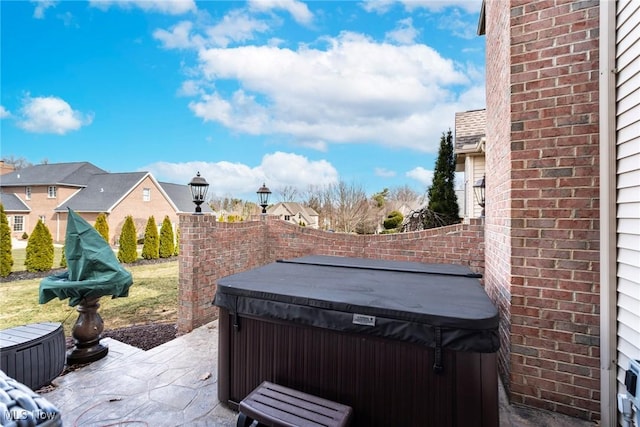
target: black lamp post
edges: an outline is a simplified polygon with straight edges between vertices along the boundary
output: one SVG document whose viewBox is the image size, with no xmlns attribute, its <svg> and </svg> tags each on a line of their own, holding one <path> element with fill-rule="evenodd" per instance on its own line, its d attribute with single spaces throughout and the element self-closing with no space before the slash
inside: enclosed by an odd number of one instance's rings
<svg viewBox="0 0 640 427">
<path fill-rule="evenodd" d="M 271 193 L 271 191 L 266 187 L 264 183 L 263 183 L 262 187 L 259 188 L 257 192 L 259 199 L 259 204 L 262 208 L 262 213 L 266 215 L 266 209 L 268 205 L 268 200 Z"/>
<path fill-rule="evenodd" d="M 475 196 L 478 203 L 482 208 L 481 217 L 485 217 L 485 175 L 479 179 L 474 183 L 473 187 Z"/>
<path fill-rule="evenodd" d="M 207 181 L 201 176 L 199 170 L 196 176 L 192 178 L 191 182 L 188 184 L 192 195 L 192 200 L 196 206 L 195 211 L 196 215 L 202 213 L 200 205 L 205 201 L 205 197 L 208 190 L 209 185 Z"/>
</svg>

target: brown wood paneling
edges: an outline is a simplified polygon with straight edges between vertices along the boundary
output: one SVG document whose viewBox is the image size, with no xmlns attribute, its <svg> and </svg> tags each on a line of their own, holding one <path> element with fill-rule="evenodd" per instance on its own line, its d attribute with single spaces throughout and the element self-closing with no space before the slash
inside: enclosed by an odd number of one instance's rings
<svg viewBox="0 0 640 427">
<path fill-rule="evenodd" d="M 228 361 L 218 361 L 222 370 L 227 363 L 229 376 L 227 380 L 224 372 L 219 374 L 220 399 L 234 407 L 263 381 L 268 381 L 350 406 L 354 409 L 353 426 L 368 426 L 418 425 L 444 427 L 466 427 L 470 425 L 493 427 L 498 425 L 496 354 L 462 353 L 443 350 L 444 371 L 437 375 L 433 370 L 434 350 L 408 343 L 271 321 L 265 319 L 241 317 L 239 330 L 233 327 L 233 318 L 226 310 L 220 309 L 221 340 L 219 357 L 229 357 Z M 222 349 L 227 344 L 229 352 Z"/>
</svg>

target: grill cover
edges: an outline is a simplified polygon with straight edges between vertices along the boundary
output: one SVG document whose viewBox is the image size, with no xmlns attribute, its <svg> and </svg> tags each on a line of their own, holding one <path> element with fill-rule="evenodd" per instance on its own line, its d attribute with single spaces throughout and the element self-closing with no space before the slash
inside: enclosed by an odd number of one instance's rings
<svg viewBox="0 0 640 427">
<path fill-rule="evenodd" d="M 498 322 L 499 314 L 479 282 L 480 275 L 473 273 L 468 267 L 450 264 L 431 264 L 330 256 L 309 256 L 300 258 L 284 260 L 222 278 L 218 282 L 214 304 L 227 309 L 234 317 L 235 327 L 241 328 L 241 316 L 250 316 L 284 321 L 296 324 L 399 340 L 436 348 L 447 348 L 457 351 L 491 353 L 499 350 Z"/>
</svg>

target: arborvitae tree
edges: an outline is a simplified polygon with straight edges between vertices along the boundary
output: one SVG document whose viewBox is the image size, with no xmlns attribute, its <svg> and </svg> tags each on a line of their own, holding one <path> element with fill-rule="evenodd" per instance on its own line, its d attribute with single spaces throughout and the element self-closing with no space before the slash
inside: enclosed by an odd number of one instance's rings
<svg viewBox="0 0 640 427">
<path fill-rule="evenodd" d="M 173 256 L 175 250 L 174 239 L 174 235 L 172 225 L 170 220 L 168 216 L 165 216 L 161 227 L 160 234 L 159 258 L 168 258 Z"/>
<path fill-rule="evenodd" d="M 178 228 L 176 228 L 175 243 L 175 248 L 174 255 L 177 256 L 179 255 L 179 251 L 180 233 L 180 229 Z"/>
<path fill-rule="evenodd" d="M 67 268 L 67 263 L 65 251 L 66 245 L 67 244 L 63 245 L 62 250 L 60 263 L 60 267 L 63 268 Z"/>
<path fill-rule="evenodd" d="M 142 258 L 147 259 L 158 259 L 159 255 L 159 239 L 157 226 L 155 220 L 155 219 L 152 215 L 148 220 L 146 226 L 143 244 L 142 254 Z"/>
<path fill-rule="evenodd" d="M 7 277 L 11 272 L 13 264 L 11 231 L 3 205 L 0 203 L 0 277 Z"/>
<path fill-rule="evenodd" d="M 100 213 L 97 217 L 94 226 L 95 229 L 100 233 L 107 243 L 109 243 L 109 227 L 107 222 L 107 218 L 105 213 Z"/>
<path fill-rule="evenodd" d="M 138 257 L 137 252 L 137 242 L 135 224 L 132 216 L 127 216 L 120 235 L 119 243 L 120 245 L 118 253 L 118 260 L 123 263 L 131 263 L 137 260 Z"/>
<path fill-rule="evenodd" d="M 29 238 L 26 249 L 25 267 L 27 271 L 31 272 L 46 271 L 51 270 L 53 266 L 54 252 L 53 240 L 50 232 L 46 225 L 40 220 L 39 220 Z"/>
<path fill-rule="evenodd" d="M 456 161 L 453 144 L 453 139 L 451 129 L 447 133 L 442 135 L 440 145 L 438 156 L 436 162 L 432 186 L 428 190 L 429 203 L 428 204 L 428 209 L 443 218 L 446 224 L 445 225 L 457 223 L 460 221 L 458 204 L 454 186 L 455 174 L 455 165 Z"/>
</svg>

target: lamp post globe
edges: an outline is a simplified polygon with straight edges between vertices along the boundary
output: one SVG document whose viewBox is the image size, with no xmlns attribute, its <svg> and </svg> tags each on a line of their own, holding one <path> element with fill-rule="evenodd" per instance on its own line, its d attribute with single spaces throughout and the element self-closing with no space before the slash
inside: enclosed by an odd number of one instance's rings
<svg viewBox="0 0 640 427">
<path fill-rule="evenodd" d="M 270 197 L 271 191 L 266 187 L 265 183 L 263 183 L 262 187 L 259 188 L 257 192 L 259 200 L 259 204 L 262 208 L 262 214 L 266 214 L 266 209 L 268 205 L 269 195 Z"/>
<path fill-rule="evenodd" d="M 199 170 L 196 176 L 192 178 L 192 179 L 188 185 L 189 185 L 192 197 L 192 200 L 196 206 L 195 211 L 196 215 L 202 213 L 201 206 L 200 206 L 205 200 L 209 185 L 205 178 L 201 177 Z"/>
<path fill-rule="evenodd" d="M 485 217 L 485 175 L 483 177 L 477 180 L 473 185 L 474 192 L 477 202 L 482 209 L 481 213 L 481 217 Z"/>
</svg>

